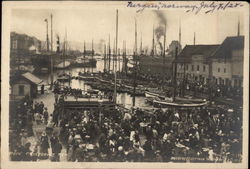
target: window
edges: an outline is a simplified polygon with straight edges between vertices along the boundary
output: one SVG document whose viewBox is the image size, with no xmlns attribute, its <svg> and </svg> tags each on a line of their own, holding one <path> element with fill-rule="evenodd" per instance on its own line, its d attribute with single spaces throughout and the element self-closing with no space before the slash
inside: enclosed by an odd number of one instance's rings
<svg viewBox="0 0 250 169">
<path fill-rule="evenodd" d="M 206 70 L 206 66 L 204 64 L 203 68 L 203 72 L 207 71 Z"/>
<path fill-rule="evenodd" d="M 197 65 L 197 71 L 199 71 L 199 65 Z"/>
<path fill-rule="evenodd" d="M 13 49 L 17 49 L 17 40 L 13 40 L 12 43 L 12 47 Z"/>
<path fill-rule="evenodd" d="M 220 68 L 218 68 L 218 72 L 220 72 Z"/>
<path fill-rule="evenodd" d="M 224 68 L 224 73 L 226 73 L 226 68 Z"/>
<path fill-rule="evenodd" d="M 24 95 L 24 85 L 19 85 L 19 95 Z"/>
<path fill-rule="evenodd" d="M 192 65 L 192 71 L 194 71 L 194 65 Z"/>
</svg>

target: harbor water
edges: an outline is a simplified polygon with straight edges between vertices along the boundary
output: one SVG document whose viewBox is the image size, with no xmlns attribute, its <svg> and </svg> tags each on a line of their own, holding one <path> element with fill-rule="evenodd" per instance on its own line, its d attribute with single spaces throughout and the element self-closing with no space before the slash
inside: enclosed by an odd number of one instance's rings
<svg viewBox="0 0 250 169">
<path fill-rule="evenodd" d="M 54 70 L 53 76 L 54 82 L 58 77 L 58 75 L 64 72 L 72 75 L 73 76 L 78 76 L 78 73 L 81 72 L 91 72 L 95 73 L 98 72 L 103 72 L 104 68 L 104 60 L 100 58 L 97 58 L 96 68 L 86 67 L 85 69 L 84 67 L 74 68 L 70 68 L 63 70 Z M 126 93 L 117 93 L 117 103 L 122 105 L 127 108 L 131 108 L 133 103 L 133 98 L 130 94 Z M 86 90 L 91 89 L 91 87 L 89 85 L 85 84 L 84 80 L 72 79 L 70 83 L 65 81 L 64 86 L 69 86 L 72 88 Z M 135 100 L 135 107 L 147 108 L 150 106 L 145 103 L 145 97 L 139 97 L 137 96 Z M 42 79 L 47 86 L 50 84 L 51 78 L 49 74 L 45 74 L 47 75 L 38 75 L 38 77 Z M 117 64 L 117 70 L 122 70 L 122 61 L 120 61 L 120 67 L 119 65 L 119 61 Z M 113 63 L 111 62 L 110 68 L 113 69 Z"/>
</svg>

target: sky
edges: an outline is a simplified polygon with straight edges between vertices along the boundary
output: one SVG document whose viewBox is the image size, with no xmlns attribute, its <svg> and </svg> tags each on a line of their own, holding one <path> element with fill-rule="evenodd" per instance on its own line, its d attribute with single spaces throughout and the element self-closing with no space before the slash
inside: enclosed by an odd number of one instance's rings
<svg viewBox="0 0 250 169">
<path fill-rule="evenodd" d="M 116 15 L 116 8 L 113 6 L 106 7 L 101 4 L 97 6 L 83 5 L 76 7 L 65 7 L 57 8 L 49 7 L 34 9 L 28 8 L 12 9 L 11 16 L 11 31 L 14 31 L 18 33 L 24 33 L 28 35 L 34 36 L 43 41 L 45 41 L 46 35 L 46 24 L 44 20 L 47 18 L 50 23 L 50 14 L 53 14 L 53 24 L 54 44 L 55 42 L 55 36 L 58 34 L 62 40 L 67 32 L 67 40 L 70 41 L 91 43 L 93 38 L 94 43 L 98 43 L 102 40 L 108 43 L 108 38 L 110 34 L 111 47 L 113 47 L 115 37 Z M 243 12 L 215 12 L 211 14 L 207 14 L 201 13 L 197 15 L 193 13 L 187 13 L 183 10 L 161 10 L 160 13 L 166 18 L 166 45 L 168 46 L 172 40 L 179 40 L 179 27 L 181 27 L 181 42 L 182 46 L 193 44 L 194 34 L 195 31 L 196 44 L 219 44 L 228 36 L 236 36 L 237 34 L 238 21 L 240 21 L 240 29 L 241 35 L 244 35 L 244 23 Z M 159 23 L 159 18 L 154 10 L 145 9 L 143 12 L 137 13 L 135 9 L 130 9 L 122 7 L 119 8 L 118 35 L 118 48 L 122 48 L 123 41 L 126 41 L 127 49 L 133 49 L 135 42 L 135 19 L 137 22 L 137 35 L 138 47 L 139 49 L 141 38 L 142 40 L 143 48 L 147 47 L 150 49 L 152 45 L 153 24 L 156 28 Z M 160 41 L 163 41 L 163 37 L 161 37 Z"/>
</svg>

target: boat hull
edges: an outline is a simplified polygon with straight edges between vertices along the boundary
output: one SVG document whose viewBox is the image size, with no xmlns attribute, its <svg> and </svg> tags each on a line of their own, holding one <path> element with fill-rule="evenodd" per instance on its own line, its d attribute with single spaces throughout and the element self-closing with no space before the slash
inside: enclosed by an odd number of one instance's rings
<svg viewBox="0 0 250 169">
<path fill-rule="evenodd" d="M 146 91 L 145 94 L 146 97 L 151 98 L 159 98 L 164 99 L 165 97 L 155 93 Z"/>
<path fill-rule="evenodd" d="M 197 103 L 198 102 L 193 103 L 189 103 L 173 102 L 169 101 L 161 100 L 154 99 L 153 102 L 154 107 L 160 107 L 164 108 L 169 107 L 178 107 L 187 108 L 198 107 L 202 107 L 208 104 L 209 103 L 205 101 Z"/>
</svg>

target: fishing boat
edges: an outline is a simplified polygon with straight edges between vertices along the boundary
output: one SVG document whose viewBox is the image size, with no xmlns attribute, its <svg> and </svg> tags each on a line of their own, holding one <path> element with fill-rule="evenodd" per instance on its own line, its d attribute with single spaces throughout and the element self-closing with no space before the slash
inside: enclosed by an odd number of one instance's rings
<svg viewBox="0 0 250 169">
<path fill-rule="evenodd" d="M 174 98 L 165 98 L 164 100 L 157 98 L 156 97 L 153 101 L 153 105 L 156 107 L 160 107 L 164 108 L 169 107 L 181 107 L 186 108 L 191 107 L 189 108 L 194 107 L 201 107 L 206 105 L 209 103 L 205 100 L 197 99 L 183 99 L 183 98 L 179 100 L 177 98 L 174 102 L 173 99 Z"/>
<path fill-rule="evenodd" d="M 163 99 L 166 97 L 160 94 L 155 92 L 145 91 L 145 97 L 150 98 L 159 98 Z"/>
<path fill-rule="evenodd" d="M 80 57 L 76 59 L 72 64 L 72 66 L 77 67 L 96 67 L 97 60 L 96 59 L 88 58 L 84 58 Z"/>
<path fill-rule="evenodd" d="M 64 61 L 54 66 L 55 69 L 65 69 L 69 67 L 70 67 L 71 63 L 68 61 Z"/>
<path fill-rule="evenodd" d="M 94 74 L 86 73 L 79 72 L 78 75 L 78 79 L 83 80 L 90 81 L 94 81 L 96 79 Z"/>
<path fill-rule="evenodd" d="M 59 74 L 57 80 L 60 82 L 66 82 L 70 81 L 71 77 L 70 75 L 66 73 L 61 73 L 63 74 Z"/>
</svg>

